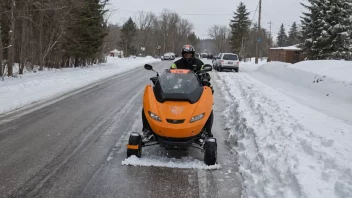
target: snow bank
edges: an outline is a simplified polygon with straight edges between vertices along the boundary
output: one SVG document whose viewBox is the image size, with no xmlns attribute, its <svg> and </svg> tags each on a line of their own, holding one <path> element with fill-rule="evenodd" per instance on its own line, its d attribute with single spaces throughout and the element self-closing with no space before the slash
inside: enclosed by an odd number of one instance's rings
<svg viewBox="0 0 352 198">
<path fill-rule="evenodd" d="M 321 93 L 321 96 L 337 97 L 342 99 L 352 101 L 352 62 L 346 61 L 305 61 L 295 64 L 283 63 L 279 62 L 267 63 L 258 68 L 257 72 L 268 75 L 280 80 L 284 81 L 289 82 L 295 85 L 310 89 L 313 91 Z"/>
<path fill-rule="evenodd" d="M 148 166 L 163 167 L 174 168 L 193 169 L 214 170 L 219 169 L 222 167 L 218 164 L 210 166 L 205 165 L 204 162 L 190 157 L 185 157 L 181 159 L 170 158 L 164 157 L 155 156 L 155 157 L 150 156 L 148 157 L 137 158 L 136 156 L 132 156 L 122 161 L 122 165 L 143 166 Z"/>
<path fill-rule="evenodd" d="M 255 65 L 255 59 L 254 57 L 250 59 L 246 59 L 246 62 L 242 61 L 240 64 L 240 71 L 242 71 L 251 72 L 256 70 L 262 65 L 266 63 L 267 63 L 267 58 L 260 58 L 257 65 L 256 63 Z"/>
<path fill-rule="evenodd" d="M 345 121 L 352 124 L 352 77 L 348 77 L 351 76 L 352 62 L 342 61 L 305 61 L 300 63 L 294 64 L 278 62 L 273 62 L 262 65 L 256 70 L 251 72 L 245 71 L 253 77 L 291 97 L 300 103 L 320 111 L 326 114 Z"/>
<path fill-rule="evenodd" d="M 351 146 L 352 134 L 352 126 L 298 103 L 290 97 L 264 84 L 245 73 L 219 73 L 221 87 L 228 105 L 227 109 L 223 114 L 228 122 L 225 128 L 229 133 L 228 141 L 233 145 L 239 156 L 240 171 L 244 178 L 244 197 L 268 197 L 272 198 L 279 197 L 352 197 L 352 150 Z M 281 78 L 285 78 L 286 73 L 282 73 Z M 304 79 L 296 79 L 299 83 Z M 265 68 L 264 64 L 261 69 Z"/>
<path fill-rule="evenodd" d="M 0 114 L 19 108 L 56 95 L 65 93 L 101 80 L 115 75 L 141 66 L 147 63 L 151 63 L 161 61 L 151 57 L 131 59 L 125 58 L 108 57 L 107 63 L 83 68 L 67 68 L 60 70 L 46 70 L 41 72 L 31 73 L 26 73 L 18 78 L 5 78 L 5 81 L 0 81 Z"/>
<path fill-rule="evenodd" d="M 300 62 L 290 66 L 288 67 L 297 69 L 311 73 L 317 74 L 321 76 L 326 76 L 330 78 L 335 80 L 340 81 L 352 82 L 352 61 L 347 61 L 325 60 L 319 60 L 317 61 L 306 61 Z"/>
</svg>

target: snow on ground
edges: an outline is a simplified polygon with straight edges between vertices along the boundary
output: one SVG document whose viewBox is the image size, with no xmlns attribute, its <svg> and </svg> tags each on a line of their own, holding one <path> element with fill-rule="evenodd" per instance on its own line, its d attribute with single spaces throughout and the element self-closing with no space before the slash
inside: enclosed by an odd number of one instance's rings
<svg viewBox="0 0 352 198">
<path fill-rule="evenodd" d="M 170 158 L 150 155 L 151 156 L 144 156 L 141 158 L 137 158 L 136 156 L 132 156 L 122 161 L 122 165 L 143 166 L 147 166 L 164 167 L 173 168 L 194 169 L 213 170 L 220 169 L 222 165 L 216 164 L 217 165 L 208 166 L 202 161 L 195 159 L 191 157 L 184 157 L 181 159 Z"/>
<path fill-rule="evenodd" d="M 67 68 L 59 70 L 49 70 L 33 73 L 26 73 L 18 78 L 5 78 L 5 81 L 0 81 L 0 114 L 31 104 L 38 101 L 68 92 L 101 80 L 115 75 L 141 66 L 147 63 L 151 63 L 161 61 L 150 57 L 132 59 L 126 58 L 120 58 L 108 57 L 107 63 L 83 68 Z"/>
<path fill-rule="evenodd" d="M 254 57 L 250 59 L 249 58 L 245 60 L 247 61 L 242 61 L 240 64 L 240 69 L 238 70 L 243 71 L 245 71 L 250 72 L 256 70 L 262 65 L 266 63 L 267 63 L 267 58 L 261 58 L 258 60 L 258 64 L 255 64 L 255 59 Z"/>
<path fill-rule="evenodd" d="M 352 92 L 345 93 L 348 89 L 348 82 L 343 73 L 348 71 L 348 62 L 331 64 L 316 62 L 304 62 L 293 65 L 278 63 L 263 64 L 258 70 L 252 72 L 228 73 L 216 73 L 217 82 L 222 88 L 228 107 L 224 114 L 229 123 L 224 128 L 229 131 L 228 141 L 233 144 L 233 149 L 237 151 L 239 157 L 240 171 L 244 178 L 244 197 L 352 197 L 352 149 L 350 145 L 352 138 L 352 124 L 348 123 L 349 119 L 344 112 L 337 111 L 333 114 L 328 111 L 320 111 L 325 108 L 319 103 L 312 107 L 318 97 L 326 99 L 326 95 L 315 95 L 312 102 L 309 97 L 304 100 L 299 100 L 293 95 L 301 95 L 303 99 L 306 90 L 312 93 L 322 93 L 325 84 L 326 89 L 332 90 L 330 86 L 341 89 L 346 85 L 346 89 L 331 92 L 334 98 L 330 99 L 330 107 L 338 106 L 337 102 L 345 101 L 350 104 L 352 100 L 347 98 Z M 316 71 L 316 64 L 324 65 L 324 70 L 333 72 Z M 318 80 L 318 84 L 312 82 L 315 75 L 323 81 Z M 347 103 L 346 111 L 352 112 L 352 108 Z M 324 83 L 319 90 L 319 83 Z M 296 90 L 305 89 L 304 93 Z M 266 78 L 262 76 L 270 77 L 271 82 Z M 314 85 L 308 87 L 308 82 Z M 342 75 L 337 75 L 339 70 Z M 293 90 L 292 85 L 296 86 Z M 303 65 L 307 66 L 302 69 Z"/>
<path fill-rule="evenodd" d="M 352 124 L 352 76 L 352 62 L 344 61 L 304 61 L 304 62 L 293 64 L 277 62 L 268 63 L 261 66 L 249 74 L 257 79 L 289 96 L 293 98 L 298 102 L 309 106 L 321 112 L 345 121 L 346 122 Z"/>
</svg>

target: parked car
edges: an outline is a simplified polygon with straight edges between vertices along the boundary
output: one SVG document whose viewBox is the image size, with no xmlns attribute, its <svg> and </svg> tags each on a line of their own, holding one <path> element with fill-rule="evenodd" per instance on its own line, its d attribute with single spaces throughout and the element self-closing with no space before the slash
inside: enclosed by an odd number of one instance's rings
<svg viewBox="0 0 352 198">
<path fill-rule="evenodd" d="M 207 59 L 213 59 L 213 54 L 208 54 L 207 57 Z"/>
<path fill-rule="evenodd" d="M 201 54 L 197 53 L 195 54 L 195 58 L 200 59 L 200 55 Z"/>
<path fill-rule="evenodd" d="M 174 60 L 175 58 L 175 56 L 171 53 L 165 53 L 161 58 L 161 60 Z"/>
<path fill-rule="evenodd" d="M 171 52 L 168 53 L 171 55 L 171 60 L 174 60 L 176 57 L 175 53 Z"/>
<path fill-rule="evenodd" d="M 217 58 L 217 59 L 213 61 L 213 68 L 216 70 L 221 72 L 221 71 L 225 69 L 229 70 L 233 70 L 237 72 L 239 71 L 239 65 L 240 63 L 239 58 L 237 54 L 229 53 L 220 53 Z"/>
<path fill-rule="evenodd" d="M 201 56 L 201 58 L 207 58 L 208 53 L 207 55 L 207 53 L 202 53 Z"/>
</svg>

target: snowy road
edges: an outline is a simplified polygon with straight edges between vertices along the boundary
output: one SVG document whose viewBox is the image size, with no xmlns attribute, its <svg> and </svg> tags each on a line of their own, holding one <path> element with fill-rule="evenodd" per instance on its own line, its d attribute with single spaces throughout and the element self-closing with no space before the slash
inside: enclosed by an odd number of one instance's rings
<svg viewBox="0 0 352 198">
<path fill-rule="evenodd" d="M 101 84 L 20 117 L 14 120 L 3 123 L 4 120 L 0 120 L 0 161 L 0 197 L 144 197 L 240 197 L 242 184 L 238 171 L 236 155 L 229 150 L 230 146 L 225 144 L 226 134 L 223 130 L 225 124 L 223 120 L 222 113 L 225 109 L 224 97 L 219 90 L 215 92 L 215 105 L 214 109 L 215 117 L 213 131 L 218 140 L 218 161 L 222 168 L 218 170 L 209 170 L 185 168 L 176 168 L 137 166 L 125 166 L 120 164 L 125 158 L 125 146 L 130 131 L 140 131 L 141 127 L 140 115 L 143 89 L 154 74 L 142 68 L 116 76 Z M 159 147 L 152 147 L 143 149 L 143 157 L 164 161 L 176 156 L 174 153 L 167 153 Z M 201 153 L 197 151 L 191 151 L 187 160 L 193 165 L 200 162 L 203 158 Z M 171 62 L 156 63 L 155 69 L 160 71 L 169 66 Z M 215 90 L 221 89 L 215 85 Z"/>
</svg>

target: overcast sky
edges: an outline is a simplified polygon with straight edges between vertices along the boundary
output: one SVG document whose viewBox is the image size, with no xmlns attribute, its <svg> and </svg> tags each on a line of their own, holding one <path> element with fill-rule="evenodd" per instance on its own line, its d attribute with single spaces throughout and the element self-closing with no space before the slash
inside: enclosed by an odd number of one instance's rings
<svg viewBox="0 0 352 198">
<path fill-rule="evenodd" d="M 110 5 L 108 9 L 115 9 L 109 20 L 110 23 L 116 23 L 121 25 L 124 22 L 131 16 L 133 19 L 138 11 L 151 11 L 159 14 L 165 8 L 179 13 L 182 17 L 190 20 L 193 23 L 195 34 L 201 38 L 206 38 L 209 27 L 215 24 L 222 25 L 228 25 L 231 18 L 238 5 L 242 1 L 238 0 L 219 0 L 215 1 L 205 0 L 126 0 L 109 0 Z M 294 21 L 299 22 L 301 14 L 304 9 L 299 3 L 305 0 L 262 0 L 262 26 L 268 30 L 269 30 L 269 22 L 272 21 L 272 32 L 275 37 L 281 24 L 284 23 L 287 31 L 289 27 Z M 248 11 L 251 11 L 250 19 L 252 19 L 258 4 L 258 0 L 242 0 L 246 5 Z M 258 19 L 258 10 L 254 18 L 255 23 Z"/>
</svg>

